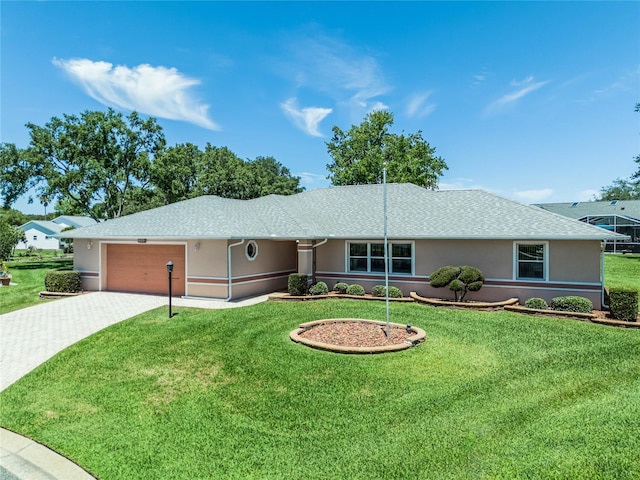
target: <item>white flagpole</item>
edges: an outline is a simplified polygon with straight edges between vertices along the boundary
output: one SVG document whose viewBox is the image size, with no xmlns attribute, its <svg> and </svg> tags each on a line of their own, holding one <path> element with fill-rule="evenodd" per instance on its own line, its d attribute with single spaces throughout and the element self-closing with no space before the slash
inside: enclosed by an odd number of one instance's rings
<svg viewBox="0 0 640 480">
<path fill-rule="evenodd" d="M 388 339 L 390 336 L 389 303 L 389 280 L 388 251 L 387 228 L 387 196 L 386 173 L 386 161 L 383 164 L 383 201 L 384 223 L 384 248 L 385 280 L 385 293 L 386 315 L 386 335 Z"/>
</svg>

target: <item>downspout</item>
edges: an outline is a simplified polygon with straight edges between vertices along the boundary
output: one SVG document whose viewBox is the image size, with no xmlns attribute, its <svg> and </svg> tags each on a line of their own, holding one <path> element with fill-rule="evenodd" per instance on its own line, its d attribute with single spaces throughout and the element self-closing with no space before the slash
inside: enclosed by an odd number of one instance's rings
<svg viewBox="0 0 640 480">
<path fill-rule="evenodd" d="M 228 264 L 228 296 L 223 301 L 229 301 L 232 297 L 232 275 L 231 252 L 231 248 L 237 246 L 241 245 L 246 241 L 243 238 L 242 240 L 233 244 L 228 245 L 228 254 L 227 258 Z"/>
<path fill-rule="evenodd" d="M 604 275 L 605 271 L 604 264 L 604 256 L 606 249 L 606 240 L 604 240 L 602 244 L 601 253 L 601 304 L 603 309 L 609 309 L 609 305 L 605 303 L 605 279 Z"/>
<path fill-rule="evenodd" d="M 317 243 L 312 245 L 313 252 L 312 263 L 312 278 L 314 282 L 315 280 L 316 274 L 315 270 L 316 262 L 316 254 L 315 250 L 317 247 L 327 243 L 328 239 L 328 237 L 319 243 Z"/>
</svg>

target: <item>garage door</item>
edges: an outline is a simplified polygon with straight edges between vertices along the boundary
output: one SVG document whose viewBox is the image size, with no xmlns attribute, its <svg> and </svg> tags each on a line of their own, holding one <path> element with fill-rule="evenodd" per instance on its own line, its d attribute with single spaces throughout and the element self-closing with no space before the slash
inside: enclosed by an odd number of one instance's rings
<svg viewBox="0 0 640 480">
<path fill-rule="evenodd" d="M 174 265 L 172 277 L 172 295 L 185 295 L 185 245 L 116 244 L 107 244 L 107 290 L 155 294 L 168 294 L 168 273 L 166 267 L 166 263 L 171 260 Z"/>
</svg>

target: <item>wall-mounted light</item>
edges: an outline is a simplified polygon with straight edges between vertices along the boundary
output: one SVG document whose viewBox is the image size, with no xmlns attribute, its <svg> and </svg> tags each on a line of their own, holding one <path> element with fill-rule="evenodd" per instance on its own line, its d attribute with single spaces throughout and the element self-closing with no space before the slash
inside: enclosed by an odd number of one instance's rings
<svg viewBox="0 0 640 480">
<path fill-rule="evenodd" d="M 141 239 L 138 239 L 137 242 L 141 244 L 143 244 L 147 243 L 147 239 L 145 238 Z"/>
<path fill-rule="evenodd" d="M 90 250 L 92 248 L 93 242 L 94 241 L 90 240 L 87 243 L 87 249 Z"/>
<path fill-rule="evenodd" d="M 197 252 L 200 248 L 200 242 L 196 242 L 194 246 L 194 251 Z"/>
</svg>

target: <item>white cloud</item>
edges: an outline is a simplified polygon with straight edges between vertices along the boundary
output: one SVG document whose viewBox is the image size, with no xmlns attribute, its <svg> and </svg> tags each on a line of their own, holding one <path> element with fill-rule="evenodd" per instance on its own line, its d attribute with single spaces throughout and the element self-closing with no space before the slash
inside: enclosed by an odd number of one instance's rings
<svg viewBox="0 0 640 480">
<path fill-rule="evenodd" d="M 358 52 L 355 48 L 337 39 L 319 33 L 312 37 L 307 34 L 301 37 L 293 39 L 288 39 L 288 44 L 292 51 L 293 63 L 286 64 L 284 73 L 294 79 L 299 87 L 307 87 L 327 93 L 339 102 L 347 105 L 359 112 L 379 109 L 380 101 L 373 100 L 391 90 L 384 78 L 381 67 L 375 58 L 371 55 Z"/>
<path fill-rule="evenodd" d="M 159 67 L 143 64 L 130 68 L 122 65 L 116 66 L 108 62 L 85 59 L 76 59 L 66 60 L 53 58 L 53 64 L 62 69 L 81 85 L 87 94 L 96 100 L 108 106 L 132 110 L 158 117 L 189 122 L 214 131 L 220 128 L 207 116 L 209 106 L 201 103 L 190 94 L 190 89 L 201 82 L 196 79 L 187 77 L 174 68 Z"/>
<path fill-rule="evenodd" d="M 519 191 L 515 192 L 516 196 L 528 202 L 537 202 L 548 198 L 552 196 L 554 192 L 553 189 L 545 188 L 545 189 L 531 190 Z"/>
<path fill-rule="evenodd" d="M 330 182 L 327 178 L 327 174 L 320 174 L 308 172 L 300 172 L 298 173 L 293 173 L 292 175 L 300 178 L 300 185 L 304 187 L 308 190 L 316 188 L 322 188 L 330 186 Z"/>
<path fill-rule="evenodd" d="M 431 95 L 432 91 L 425 92 L 413 95 L 409 100 L 406 111 L 409 117 L 416 117 L 421 118 L 429 115 L 436 109 L 436 105 L 432 103 L 427 103 L 427 101 Z"/>
<path fill-rule="evenodd" d="M 530 76 L 520 81 L 512 81 L 510 85 L 517 88 L 516 90 L 504 95 L 497 100 L 493 102 L 486 108 L 485 113 L 490 115 L 500 113 L 509 109 L 519 100 L 524 97 L 539 89 L 548 83 L 548 81 L 533 82 L 534 78 Z"/>
<path fill-rule="evenodd" d="M 296 98 L 291 98 L 280 105 L 286 116 L 293 122 L 295 126 L 309 135 L 319 137 L 323 136 L 319 129 L 320 122 L 328 115 L 332 112 L 332 108 L 310 107 L 306 107 L 301 109 L 298 107 Z"/>
</svg>

